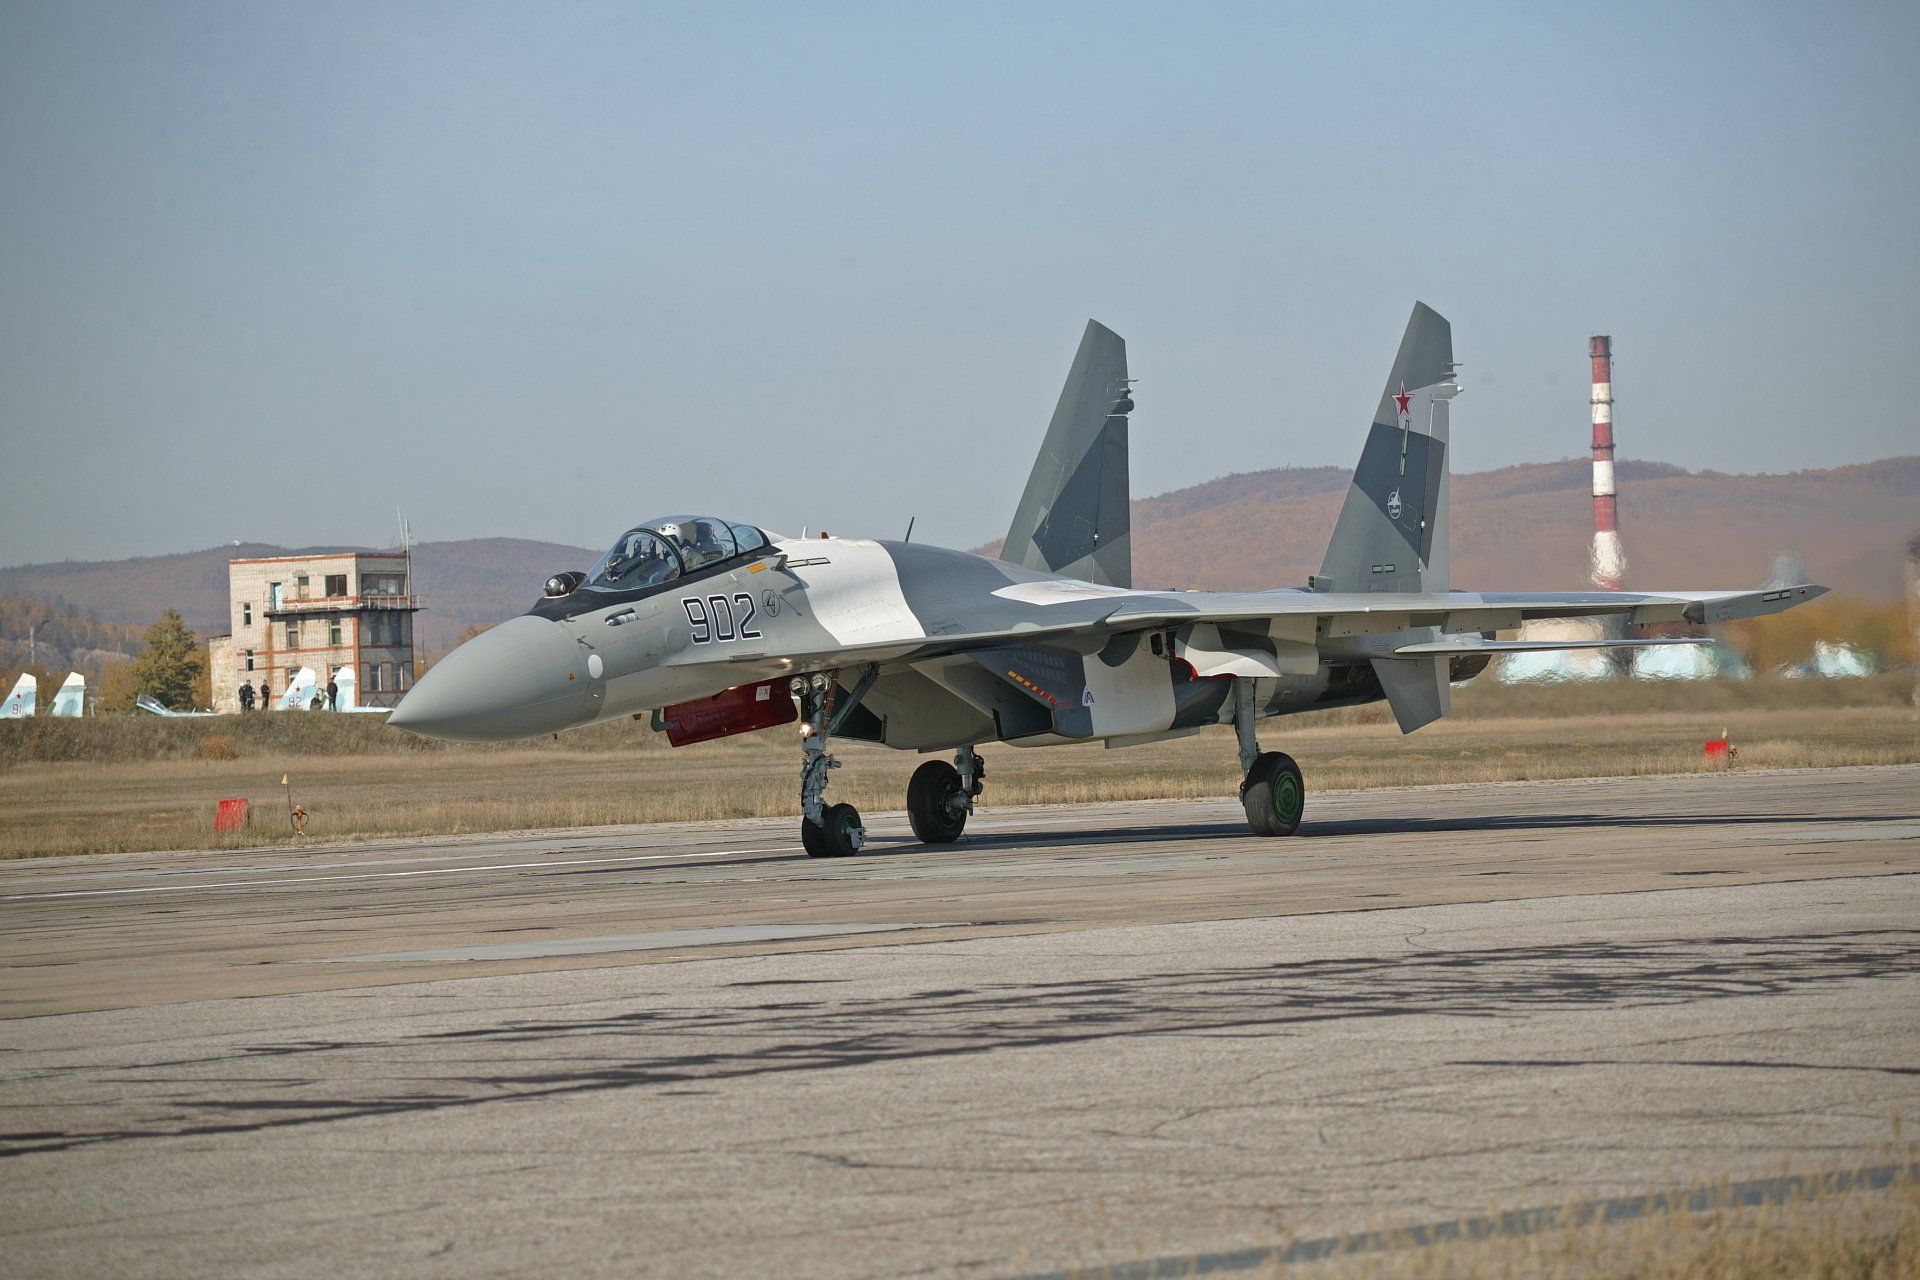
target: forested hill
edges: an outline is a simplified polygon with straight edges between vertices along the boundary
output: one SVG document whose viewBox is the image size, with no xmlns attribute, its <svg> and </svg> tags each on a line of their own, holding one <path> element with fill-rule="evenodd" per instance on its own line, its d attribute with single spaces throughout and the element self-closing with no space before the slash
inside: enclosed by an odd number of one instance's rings
<svg viewBox="0 0 1920 1280">
<path fill-rule="evenodd" d="M 1779 552 L 1800 554 L 1813 581 L 1875 601 L 1902 594 L 1904 547 L 1920 524 L 1920 456 L 1780 476 L 1694 473 L 1656 462 L 1618 463 L 1620 521 L 1629 559 L 1628 588 L 1742 587 L 1761 584 Z M 1349 480 L 1345 469 L 1283 468 L 1235 475 L 1133 502 L 1135 581 L 1139 586 L 1240 589 L 1301 585 L 1317 567 Z M 1496 589 L 1570 589 L 1586 584 L 1591 517 L 1589 461 L 1574 459 L 1454 477 L 1454 586 Z M 110 562 L 69 562 L 0 569 L 0 595 L 33 598 L 79 616 L 144 628 L 171 606 L 204 638 L 227 631 L 227 559 L 292 553 L 284 547 L 245 543 L 190 553 Z M 414 550 L 416 587 L 427 603 L 419 628 L 430 657 L 443 653 L 464 628 L 526 611 L 548 574 L 590 566 L 596 551 L 511 537 L 422 543 Z M 1135 487 L 1152 487 L 1153 476 L 1136 470 Z"/>
</svg>

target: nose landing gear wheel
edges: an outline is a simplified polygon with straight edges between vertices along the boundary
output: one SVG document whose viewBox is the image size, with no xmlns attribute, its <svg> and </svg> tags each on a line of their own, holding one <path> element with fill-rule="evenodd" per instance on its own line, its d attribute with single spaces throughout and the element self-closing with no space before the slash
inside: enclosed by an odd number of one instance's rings
<svg viewBox="0 0 1920 1280">
<path fill-rule="evenodd" d="M 1304 787 L 1301 772 L 1293 759 L 1284 753 L 1268 752 L 1260 754 L 1247 774 L 1242 790 L 1242 802 L 1253 833 L 1262 836 L 1286 836 L 1294 834 L 1302 818 L 1304 807 Z"/>
<path fill-rule="evenodd" d="M 851 857 L 857 852 L 861 842 L 862 826 L 860 816 L 851 804 L 836 804 L 827 807 L 823 813 L 823 823 L 818 825 L 803 819 L 802 838 L 804 850 L 812 857 Z"/>
<path fill-rule="evenodd" d="M 969 809 L 965 787 L 959 771 L 944 761 L 935 760 L 924 763 L 912 775 L 907 792 L 907 809 L 913 832 L 925 844 L 941 844 L 954 842 L 963 833 Z"/>
</svg>

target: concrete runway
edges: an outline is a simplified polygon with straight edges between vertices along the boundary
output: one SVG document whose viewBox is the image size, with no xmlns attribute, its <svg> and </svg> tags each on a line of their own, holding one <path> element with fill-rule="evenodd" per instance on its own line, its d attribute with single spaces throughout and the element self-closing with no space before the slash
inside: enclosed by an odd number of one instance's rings
<svg viewBox="0 0 1920 1280">
<path fill-rule="evenodd" d="M 8 1275 L 604 1274 L 1007 1275 L 1171 1257 L 1210 1260 L 1293 1239 L 1798 1169 L 1886 1164 L 1890 1108 L 1920 1118 L 1920 767 L 1381 791 L 1311 798 L 1302 838 L 1255 840 L 1230 802 L 982 811 L 959 847 L 913 845 L 902 815 L 878 816 L 871 852 L 847 862 L 805 859 L 789 820 L 325 846 L 289 853 L 125 855 L 0 866 L 0 1258 Z"/>
</svg>

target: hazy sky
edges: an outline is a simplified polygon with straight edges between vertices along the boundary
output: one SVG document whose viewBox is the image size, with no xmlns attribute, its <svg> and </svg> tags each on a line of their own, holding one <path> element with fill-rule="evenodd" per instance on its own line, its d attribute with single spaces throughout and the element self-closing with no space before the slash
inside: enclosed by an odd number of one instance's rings
<svg viewBox="0 0 1920 1280">
<path fill-rule="evenodd" d="M 1780 471 L 1920 452 L 1914 371 L 1920 328 L 1920 4 L 1070 5 L 103 3 L 0 3 L 0 564 L 176 552 L 243 538 L 286 544 L 391 542 L 400 507 L 422 540 L 509 534 L 599 546 L 643 516 L 705 510 L 776 529 L 898 536 L 969 546 L 1003 534 L 1086 318 L 1122 332 L 1139 385 L 1132 437 L 1136 496 L 1280 464 L 1351 464 L 1413 299 L 1451 317 L 1467 392 L 1455 408 L 1456 470 L 1577 456 L 1588 446 L 1586 337 L 1614 334 L 1620 453 L 1722 471 Z"/>
</svg>

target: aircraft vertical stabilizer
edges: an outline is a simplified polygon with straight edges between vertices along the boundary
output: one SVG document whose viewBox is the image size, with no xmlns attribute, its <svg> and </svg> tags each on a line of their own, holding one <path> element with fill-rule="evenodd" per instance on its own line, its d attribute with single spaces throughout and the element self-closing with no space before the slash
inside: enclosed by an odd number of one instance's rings
<svg viewBox="0 0 1920 1280">
<path fill-rule="evenodd" d="M 1311 580 L 1315 591 L 1350 593 L 1450 591 L 1450 487 L 1448 450 L 1450 400 L 1456 393 L 1450 323 L 1423 303 L 1416 303 L 1388 378 L 1319 573 Z M 1450 705 L 1449 660 L 1442 656 L 1372 659 L 1372 664 L 1402 731 L 1409 732 L 1445 715 Z"/>
<path fill-rule="evenodd" d="M 1345 593 L 1448 591 L 1448 403 L 1455 393 L 1450 323 L 1423 303 L 1416 303 L 1376 412 L 1314 588 Z"/>
<path fill-rule="evenodd" d="M 357 711 L 357 679 L 353 665 L 342 665 L 335 673 L 333 678 L 338 690 L 337 696 L 336 711 Z"/>
<path fill-rule="evenodd" d="M 275 706 L 279 710 L 309 710 L 317 685 L 317 675 L 311 667 L 301 667 L 287 690 Z"/>
<path fill-rule="evenodd" d="M 30 673 L 22 673 L 0 710 L 0 718 L 12 719 L 30 718 L 35 715 L 37 696 L 37 678 Z"/>
<path fill-rule="evenodd" d="M 51 716 L 66 718 L 80 718 L 84 713 L 85 687 L 84 675 L 74 670 L 65 679 L 55 695 L 51 709 Z"/>
<path fill-rule="evenodd" d="M 1128 394 L 1125 343 L 1119 335 L 1090 319 L 1008 534 L 1001 559 L 1038 570 L 1108 586 L 1131 587 L 1128 418 L 1133 406 Z"/>
</svg>

